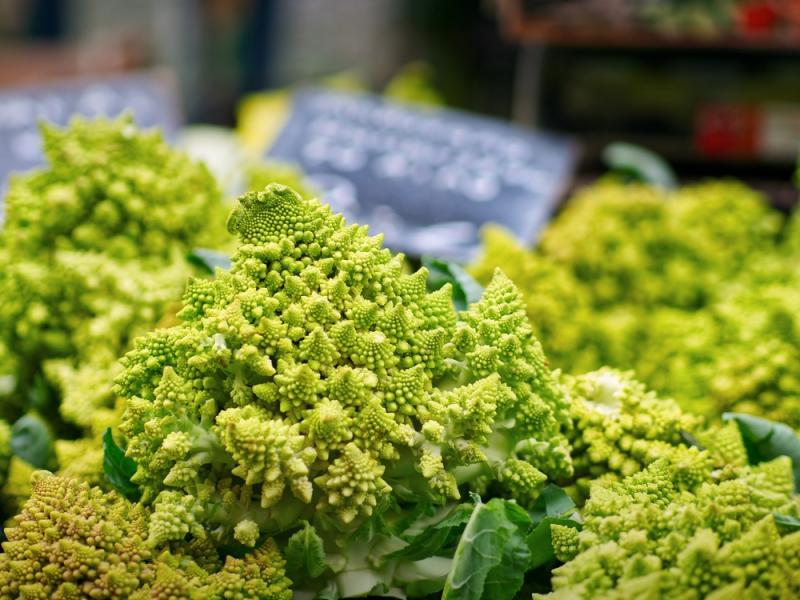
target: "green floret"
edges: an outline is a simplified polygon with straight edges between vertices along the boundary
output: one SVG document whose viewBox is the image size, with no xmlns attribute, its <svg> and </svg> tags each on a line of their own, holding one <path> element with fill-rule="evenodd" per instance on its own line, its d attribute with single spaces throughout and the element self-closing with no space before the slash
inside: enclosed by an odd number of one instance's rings
<svg viewBox="0 0 800 600">
<path fill-rule="evenodd" d="M 742 263 L 775 244 L 785 219 L 778 211 L 772 210 L 764 195 L 736 180 L 707 180 L 701 183 L 680 188 L 669 200 L 667 226 L 673 235 L 680 236 L 691 249 L 692 258 L 699 266 L 706 265 L 717 276 L 735 274 Z"/>
<path fill-rule="evenodd" d="M 480 301 L 459 315 L 453 308 L 449 286 L 431 294 L 426 291 L 427 270 L 403 275 L 402 259 L 381 248 L 381 239 L 367 236 L 365 227 L 349 225 L 316 200 L 303 199 L 285 186 L 270 185 L 262 192 L 244 194 L 227 222 L 242 240 L 231 269 L 210 281 L 195 281 L 187 287 L 181 325 L 140 338 L 124 360 L 116 388 L 128 404 L 120 426 L 128 441 L 127 455 L 139 465 L 133 481 L 142 487 L 144 501 L 154 505 L 150 543 L 208 536 L 216 542 L 252 545 L 259 539 L 311 522 L 330 548 L 348 544 L 359 529 L 395 519 L 415 505 L 424 510 L 460 500 L 472 489 L 512 497 L 530 506 L 547 480 L 567 479 L 573 472 L 566 439 L 560 432 L 570 426 L 567 403 L 528 324 L 521 298 L 510 280 L 498 271 Z"/>
<path fill-rule="evenodd" d="M 497 267 L 501 266 L 504 272 L 525 294 L 526 310 L 535 333 L 539 339 L 548 341 L 547 346 L 548 357 L 560 365 L 569 364 L 577 371 L 593 368 L 603 358 L 597 355 L 601 345 L 589 343 L 593 336 L 601 333 L 592 330 L 591 313 L 588 293 L 569 269 L 544 257 L 531 253 L 520 245 L 511 234 L 496 226 L 489 226 L 482 231 L 483 248 L 480 260 L 470 267 L 471 274 L 481 283 L 489 283 Z M 588 355 L 583 357 L 580 353 L 583 347 L 588 348 Z"/>
<path fill-rule="evenodd" d="M 541 240 L 542 253 L 555 262 L 568 266 L 574 275 L 590 289 L 593 304 L 599 307 L 625 302 L 651 303 L 666 300 L 679 304 L 695 304 L 700 282 L 687 277 L 680 287 L 668 271 L 673 264 L 662 260 L 666 254 L 680 259 L 685 250 L 680 241 L 664 236 L 663 225 L 667 205 L 662 193 L 648 186 L 636 185 L 626 186 L 611 179 L 597 183 L 570 200 L 562 214 L 544 233 Z"/>
<path fill-rule="evenodd" d="M 584 523 L 580 533 L 553 525 L 554 547 L 567 562 L 553 571 L 553 594 L 533 598 L 611 598 L 620 600 L 638 598 L 727 598 L 737 593 L 747 597 L 791 598 L 800 593 L 800 579 L 791 574 L 798 561 L 800 533 L 782 535 L 772 514 L 796 506 L 792 496 L 794 486 L 791 461 L 787 456 L 753 467 L 712 468 L 710 457 L 703 460 L 703 452 L 694 450 L 694 466 L 703 465 L 688 486 L 685 476 L 686 463 L 667 458 L 659 459 L 644 470 L 620 482 L 596 484 L 582 512 Z"/>
<path fill-rule="evenodd" d="M 101 440 L 90 438 L 82 438 L 75 440 L 56 440 L 54 446 L 57 464 L 61 467 L 56 473 L 59 477 L 72 478 L 106 490 L 110 489 L 110 484 L 104 473 L 103 464 L 103 449 Z"/>
<path fill-rule="evenodd" d="M 291 582 L 285 575 L 285 561 L 271 539 L 243 558 L 228 556 L 224 564 L 210 572 L 197 564 L 193 559 L 183 555 L 175 555 L 165 552 L 159 555 L 155 564 L 156 574 L 152 583 L 133 594 L 130 600 L 225 600 L 233 598 L 267 600 L 292 600 Z"/>
<path fill-rule="evenodd" d="M 679 451 L 683 444 L 682 432 L 697 431 L 701 421 L 698 417 L 683 412 L 673 400 L 660 398 L 641 383 L 635 380 L 630 372 L 625 373 L 609 368 L 604 368 L 584 375 L 563 377 L 563 384 L 569 399 L 573 429 L 569 434 L 578 491 L 585 495 L 592 481 L 601 477 L 608 480 L 632 475 L 656 460 Z"/>
</svg>

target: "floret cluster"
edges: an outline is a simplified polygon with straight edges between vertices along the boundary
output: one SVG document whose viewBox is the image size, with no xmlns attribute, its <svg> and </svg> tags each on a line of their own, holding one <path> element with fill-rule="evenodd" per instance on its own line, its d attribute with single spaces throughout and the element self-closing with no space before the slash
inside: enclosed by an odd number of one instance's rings
<svg viewBox="0 0 800 600">
<path fill-rule="evenodd" d="M 10 484 L 2 491 L 7 513 L 29 492 L 28 480 L 35 467 L 64 468 L 72 472 L 95 473 L 94 482 L 100 481 L 102 454 L 99 445 L 82 440 L 97 439 L 105 428 L 115 424 L 120 416 L 112 381 L 120 371 L 118 359 L 135 337 L 156 326 L 172 313 L 182 294 L 185 279 L 195 272 L 185 256 L 195 246 L 227 241 L 218 232 L 225 230 L 214 223 L 225 217 L 218 186 L 205 167 L 170 149 L 158 132 L 139 132 L 128 117 L 112 121 L 87 121 L 76 118 L 66 130 L 42 125 L 43 150 L 48 164 L 40 170 L 12 176 L 4 203 L 5 222 L 0 230 L 0 416 L 17 430 L 36 425 L 42 451 L 26 460 L 12 459 Z"/>
<path fill-rule="evenodd" d="M 793 235 L 754 193 L 728 182 L 684 190 L 668 200 L 650 188 L 601 183 L 565 213 L 533 253 L 492 232 L 485 259 L 475 269 L 487 286 L 463 311 L 455 308 L 452 283 L 431 290 L 428 268 L 413 269 L 361 226 L 348 223 L 305 189 L 263 182 L 237 200 L 222 231 L 220 194 L 207 170 L 125 121 L 74 122 L 67 130 L 44 129 L 49 167 L 11 181 L 0 250 L 5 269 L 0 274 L 0 405 L 10 422 L 0 421 L 0 480 L 7 517 L 0 561 L 0 599 L 263 599 L 376 597 L 510 600 L 514 598 L 792 598 L 800 594 L 800 505 L 796 496 L 800 438 L 784 424 L 742 415 L 714 419 L 717 410 L 730 407 L 773 416 L 791 416 L 793 362 L 770 350 L 794 347 L 791 263 L 755 258 L 759 251 Z M 185 258 L 197 245 L 226 247 L 228 234 L 238 238 L 232 258 L 203 276 Z M 701 222 L 732 193 L 737 207 L 714 225 Z M 539 339 L 546 339 L 564 370 L 554 370 Z M 696 410 L 707 396 L 716 403 L 703 414 Z M 637 357 L 630 365 L 611 357 Z"/>
<path fill-rule="evenodd" d="M 667 193 L 648 186 L 605 179 L 578 193 L 544 234 L 536 250 L 524 249 L 501 229 L 486 231 L 484 253 L 471 270 L 479 281 L 487 282 L 498 265 L 519 287 L 526 301 L 529 318 L 555 366 L 576 374 L 606 366 L 635 371 L 636 376 L 663 395 L 676 398 L 684 408 L 713 418 L 728 410 L 753 413 L 800 427 L 800 256 L 797 243 L 798 215 L 789 218 L 769 206 L 761 194 L 734 181 L 709 181 Z"/>
</svg>

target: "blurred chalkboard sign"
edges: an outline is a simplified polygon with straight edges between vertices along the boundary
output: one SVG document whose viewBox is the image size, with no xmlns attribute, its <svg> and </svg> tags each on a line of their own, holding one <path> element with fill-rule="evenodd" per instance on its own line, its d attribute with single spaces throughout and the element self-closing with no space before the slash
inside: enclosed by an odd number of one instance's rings
<svg viewBox="0 0 800 600">
<path fill-rule="evenodd" d="M 546 223 L 559 198 L 569 184 L 577 156 L 575 145 L 563 137 L 521 130 L 499 121 L 450 110 L 415 108 L 386 101 L 379 97 L 311 89 L 297 92 L 287 122 L 269 152 L 269 156 L 298 163 L 322 191 L 323 199 L 352 221 L 370 225 L 370 233 L 384 233 L 387 246 L 414 256 L 427 254 L 454 259 L 469 259 L 478 248 L 480 227 L 487 222 L 501 223 L 524 241 L 533 241 L 539 229 Z"/>
<path fill-rule="evenodd" d="M 167 136 L 176 132 L 181 123 L 176 86 L 172 78 L 163 72 L 146 72 L 85 79 L 65 80 L 22 88 L 0 89 L 0 191 L 4 186 L 10 172 L 23 171 L 40 165 L 43 161 L 38 123 L 44 121 L 65 126 L 73 115 L 94 116 L 116 116 L 128 110 L 140 127 L 161 127 Z"/>
</svg>

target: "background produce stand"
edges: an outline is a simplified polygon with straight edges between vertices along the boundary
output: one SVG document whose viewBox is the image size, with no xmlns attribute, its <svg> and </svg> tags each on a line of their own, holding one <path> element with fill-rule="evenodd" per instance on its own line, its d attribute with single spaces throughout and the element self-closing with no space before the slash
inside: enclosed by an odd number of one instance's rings
<svg viewBox="0 0 800 600">
<path fill-rule="evenodd" d="M 176 2 L 109 0 L 0 0 L 0 598 L 345 600 L 351 598 L 530 600 L 800 598 L 800 166 L 800 3 L 795 0 L 188 0 Z"/>
</svg>

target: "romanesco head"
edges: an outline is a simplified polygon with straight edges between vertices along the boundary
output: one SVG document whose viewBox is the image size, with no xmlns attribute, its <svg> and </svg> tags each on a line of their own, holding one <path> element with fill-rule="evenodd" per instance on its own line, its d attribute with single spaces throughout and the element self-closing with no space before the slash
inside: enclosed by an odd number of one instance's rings
<svg viewBox="0 0 800 600">
<path fill-rule="evenodd" d="M 190 283 L 186 293 L 181 325 L 142 337 L 124 360 L 116 390 L 128 400 L 121 427 L 128 438 L 128 455 L 139 464 L 134 480 L 142 486 L 145 501 L 155 503 L 150 542 L 210 535 L 217 541 L 237 539 L 250 545 L 271 532 L 282 530 L 304 517 L 344 531 L 353 531 L 391 498 L 434 504 L 459 498 L 477 476 L 504 482 L 509 495 L 532 503 L 546 478 L 570 476 L 572 469 L 566 441 L 560 433 L 570 417 L 561 390 L 552 379 L 544 354 L 528 323 L 521 298 L 510 280 L 498 271 L 480 301 L 460 315 L 453 309 L 449 285 L 434 293 L 426 292 L 426 269 L 404 275 L 401 258 L 382 248 L 380 237 L 369 237 L 364 227 L 349 225 L 316 200 L 304 199 L 286 187 L 272 183 L 264 190 L 243 195 L 227 224 L 242 240 L 229 272 L 218 272 L 216 280 Z M 460 468 L 474 474 L 457 479 Z"/>
<path fill-rule="evenodd" d="M 658 459 L 675 452 L 683 444 L 682 433 L 698 430 L 701 419 L 681 410 L 673 400 L 659 397 L 634 378 L 632 372 L 623 372 L 605 367 L 596 371 L 576 376 L 564 376 L 562 380 L 570 405 L 573 428 L 569 433 L 579 493 L 586 494 L 591 481 L 601 476 L 607 479 L 632 475 Z"/>
<path fill-rule="evenodd" d="M 113 120 L 87 120 L 77 117 L 64 129 L 42 124 L 43 147 L 48 166 L 33 173 L 12 177 L 6 200 L 4 240 L 11 253 L 18 256 L 34 256 L 46 249 L 100 252 L 116 258 L 169 257 L 176 247 L 184 251 L 191 249 L 200 240 L 209 217 L 219 210 L 220 196 L 216 183 L 206 167 L 171 149 L 164 141 L 159 131 L 138 131 L 129 115 Z"/>
<path fill-rule="evenodd" d="M 605 178 L 577 194 L 543 235 L 538 248 L 524 251 L 509 237 L 491 229 L 484 237 L 485 256 L 471 269 L 481 281 L 486 281 L 491 267 L 500 266 L 515 280 L 526 300 L 528 313 L 556 366 L 570 373 L 582 373 L 606 365 L 632 371 L 658 393 L 675 398 L 685 410 L 711 417 L 726 411 L 748 412 L 796 425 L 800 422 L 800 380 L 792 366 L 799 362 L 800 319 L 798 289 L 800 277 L 792 223 L 782 231 L 784 216 L 769 206 L 763 195 L 735 181 L 709 181 L 667 192 Z"/>
<path fill-rule="evenodd" d="M 168 147 L 158 132 L 137 132 L 129 116 L 112 121 L 75 119 L 63 130 L 45 124 L 42 129 L 47 165 L 42 169 L 12 178 L 6 201 L 6 219 L 0 240 L 0 379 L 15 376 L 10 390 L 0 390 L 0 413 L 12 420 L 22 414 L 34 387 L 38 395 L 54 399 L 50 405 L 37 408 L 51 415 L 56 429 L 63 429 L 63 421 L 97 434 L 118 419 L 110 383 L 118 372 L 117 359 L 135 336 L 154 327 L 180 298 L 184 279 L 194 272 L 184 256 L 195 245 L 221 242 L 206 239 L 211 221 L 224 210 L 216 184 L 207 169 Z"/>
<path fill-rule="evenodd" d="M 676 597 L 725 598 L 736 593 L 749 597 L 795 597 L 800 591 L 800 580 L 789 575 L 797 562 L 798 534 L 782 535 L 772 514 L 792 505 L 793 481 L 791 460 L 786 456 L 758 466 L 716 469 L 706 451 L 693 450 L 678 461 L 670 457 L 659 459 L 642 471 L 619 482 L 595 484 L 583 511 L 584 525 L 580 533 L 567 532 L 552 525 L 554 546 L 566 563 L 553 571 L 553 598 L 612 598 L 619 599 Z M 687 468 L 696 475 L 689 482 L 686 478 Z"/>
<path fill-rule="evenodd" d="M 114 598 L 127 597 L 153 580 L 155 572 L 151 562 L 152 555 L 142 538 L 146 531 L 146 514 L 141 510 L 133 507 L 112 493 L 106 493 L 76 480 L 56 477 L 45 471 L 37 471 L 32 478 L 32 494 L 11 526 L 6 529 L 7 541 L 2 544 L 4 552 L 0 556 L 0 598 L 28 597 L 33 598 Z"/>
<path fill-rule="evenodd" d="M 214 548 L 201 542 L 193 542 L 157 552 L 147 543 L 148 513 L 141 505 L 133 505 L 112 492 L 108 493 L 72 478 L 55 476 L 45 471 L 36 471 L 31 478 L 32 494 L 5 532 L 7 537 L 0 555 L 0 596 L 3 600 L 17 598 L 74 598 L 152 600 L 259 598 L 266 600 L 291 600 L 290 581 L 285 574 L 285 562 L 273 540 L 268 539 L 241 559 L 228 556 L 222 565 Z"/>
</svg>

